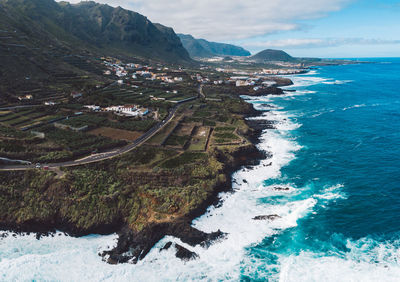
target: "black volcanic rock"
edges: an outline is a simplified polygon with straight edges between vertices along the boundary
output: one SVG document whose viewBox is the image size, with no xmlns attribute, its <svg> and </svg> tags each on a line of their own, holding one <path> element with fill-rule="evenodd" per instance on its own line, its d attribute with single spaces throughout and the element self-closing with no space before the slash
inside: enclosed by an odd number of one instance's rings
<svg viewBox="0 0 400 282">
<path fill-rule="evenodd" d="M 169 241 L 169 242 L 166 243 L 163 248 L 160 249 L 160 252 L 169 249 L 174 245 L 176 252 L 175 254 L 177 258 L 179 258 L 184 261 L 188 261 L 193 260 L 199 258 L 199 255 L 178 244 L 175 244 Z"/>
<path fill-rule="evenodd" d="M 267 215 L 257 216 L 252 219 L 254 220 L 269 220 L 271 221 L 282 217 L 278 216 L 280 215 L 273 214 L 275 215 Z"/>
<path fill-rule="evenodd" d="M 163 248 L 160 249 L 160 252 L 166 250 L 168 250 L 172 245 L 172 241 L 171 243 L 170 241 L 166 243 Z"/>
<path fill-rule="evenodd" d="M 182 246 L 178 244 L 176 244 L 175 247 L 177 251 L 176 252 L 176 257 L 179 258 L 184 261 L 188 261 L 193 260 L 199 258 L 199 255 L 191 251 L 190 251 Z"/>
<path fill-rule="evenodd" d="M 280 95 L 284 94 L 284 91 L 280 88 L 274 86 L 270 86 L 272 87 L 263 88 L 255 92 L 254 96 L 258 96 L 275 95 Z"/>
<path fill-rule="evenodd" d="M 288 187 L 276 187 L 278 186 L 272 188 L 276 191 L 288 191 L 291 189 Z"/>
<path fill-rule="evenodd" d="M 213 241 L 223 238 L 226 235 L 220 231 L 210 233 L 206 233 L 194 228 L 188 222 L 176 222 L 174 223 L 164 223 L 150 226 L 139 232 L 135 232 L 128 228 L 123 228 L 119 234 L 119 238 L 117 247 L 110 251 L 107 251 L 102 254 L 104 256 L 108 255 L 107 261 L 110 263 L 124 263 L 129 261 L 135 263 L 144 258 L 155 244 L 165 236 L 168 235 L 176 237 L 181 239 L 181 241 L 191 246 L 199 245 L 206 248 L 211 245 Z M 182 247 L 177 249 L 178 251 L 177 256 L 184 259 L 192 258 L 193 254 Z M 173 243 L 168 242 L 160 251 L 169 249 Z"/>
</svg>

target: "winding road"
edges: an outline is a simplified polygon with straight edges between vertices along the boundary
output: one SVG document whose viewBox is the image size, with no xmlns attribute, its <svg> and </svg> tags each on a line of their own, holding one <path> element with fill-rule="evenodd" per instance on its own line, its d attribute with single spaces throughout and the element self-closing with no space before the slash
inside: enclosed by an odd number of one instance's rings
<svg viewBox="0 0 400 282">
<path fill-rule="evenodd" d="M 52 170 L 62 167 L 70 167 L 88 164 L 98 162 L 116 157 L 129 152 L 146 142 L 148 140 L 162 129 L 174 118 L 177 111 L 180 106 L 186 102 L 182 102 L 172 108 L 169 112 L 168 116 L 162 121 L 158 123 L 145 133 L 137 139 L 131 143 L 123 147 L 119 148 L 115 148 L 111 150 L 99 153 L 93 154 L 83 158 L 71 161 L 56 163 L 41 164 L 40 167 L 47 167 Z M 0 165 L 0 171 L 12 171 L 27 170 L 36 168 L 36 165 L 32 164 L 27 165 L 21 164 L 19 165 Z M 204 97 L 202 86 L 201 84 L 198 88 L 198 97 Z"/>
</svg>

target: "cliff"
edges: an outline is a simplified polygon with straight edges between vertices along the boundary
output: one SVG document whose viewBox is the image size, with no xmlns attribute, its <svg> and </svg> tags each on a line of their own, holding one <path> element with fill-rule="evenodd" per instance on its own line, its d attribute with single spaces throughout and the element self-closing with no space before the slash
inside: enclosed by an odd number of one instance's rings
<svg viewBox="0 0 400 282">
<path fill-rule="evenodd" d="M 211 42 L 204 39 L 197 39 L 190 35 L 178 34 L 181 40 L 183 45 L 189 53 L 192 58 L 204 58 L 216 56 L 251 56 L 250 52 L 241 47 L 230 44 L 219 43 L 215 42 Z"/>
</svg>

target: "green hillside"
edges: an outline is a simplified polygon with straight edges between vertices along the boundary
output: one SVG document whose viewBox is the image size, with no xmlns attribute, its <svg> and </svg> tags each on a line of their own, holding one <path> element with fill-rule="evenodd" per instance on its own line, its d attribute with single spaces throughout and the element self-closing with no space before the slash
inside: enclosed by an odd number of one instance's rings
<svg viewBox="0 0 400 282">
<path fill-rule="evenodd" d="M 216 56 L 250 56 L 250 52 L 246 50 L 241 47 L 229 44 L 222 43 L 212 42 L 202 39 L 197 39 L 190 35 L 178 34 L 182 42 L 183 46 L 187 49 L 189 53 L 192 58 L 204 58 Z"/>
</svg>

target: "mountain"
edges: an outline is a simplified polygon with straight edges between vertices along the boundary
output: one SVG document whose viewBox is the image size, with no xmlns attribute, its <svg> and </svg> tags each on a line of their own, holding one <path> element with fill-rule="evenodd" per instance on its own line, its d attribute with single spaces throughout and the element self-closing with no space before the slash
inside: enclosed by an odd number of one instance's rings
<svg viewBox="0 0 400 282">
<path fill-rule="evenodd" d="M 179 38 L 180 38 L 183 45 L 189 53 L 192 58 L 204 58 L 216 56 L 251 56 L 250 52 L 241 47 L 229 44 L 220 43 L 214 42 L 210 42 L 206 40 L 202 39 L 197 39 L 190 35 L 178 34 Z"/>
<path fill-rule="evenodd" d="M 199 41 L 194 38 L 190 35 L 178 34 L 182 43 L 185 48 L 189 53 L 189 55 L 193 58 L 204 58 L 211 57 L 215 55 L 209 50 L 208 50 L 201 45 Z"/>
<path fill-rule="evenodd" d="M 166 63 L 193 64 L 192 60 L 178 37 L 172 29 L 149 21 L 146 17 L 134 12 L 86 1 L 75 5 L 65 2 L 56 2 L 52 0 L 0 0 L 0 106 L 5 101 L 11 102 L 15 100 L 16 95 L 35 93 L 36 96 L 52 98 L 64 92 L 96 86 L 101 82 L 106 83 L 107 78 L 102 75 L 102 66 L 100 58 L 110 56 L 145 64 L 151 61 Z"/>
<path fill-rule="evenodd" d="M 269 49 L 262 51 L 250 57 L 249 59 L 256 62 L 261 63 L 269 62 L 273 61 L 292 62 L 296 61 L 296 59 L 285 52 L 281 50 L 276 50 Z"/>
<path fill-rule="evenodd" d="M 190 61 L 189 55 L 172 29 L 154 24 L 145 17 L 137 13 L 123 9 L 119 7 L 115 8 L 89 1 L 82 2 L 78 4 L 71 4 L 67 2 L 58 3 L 52 0 L 0 0 L 0 11 L 2 18 L 0 25 L 0 29 L 5 31 L 12 30 L 21 35 L 29 37 L 36 42 L 36 48 L 46 48 L 48 44 L 59 45 L 72 49 L 89 49 L 95 51 L 101 51 L 119 54 L 138 56 L 169 62 L 179 62 Z"/>
</svg>

